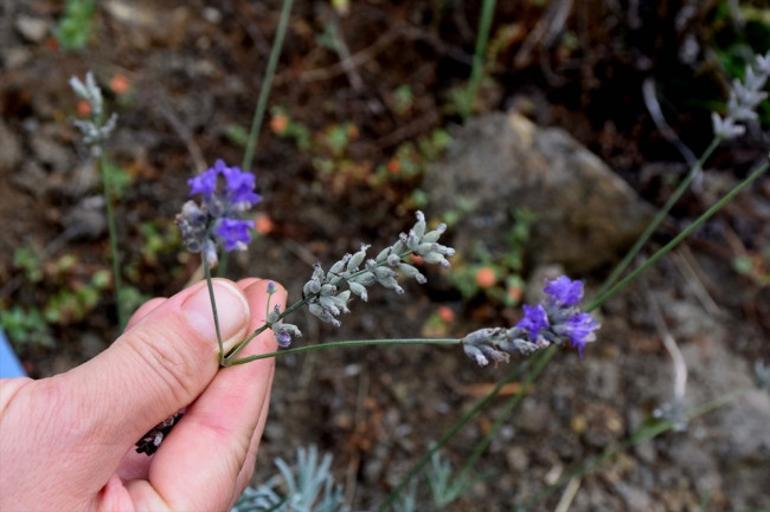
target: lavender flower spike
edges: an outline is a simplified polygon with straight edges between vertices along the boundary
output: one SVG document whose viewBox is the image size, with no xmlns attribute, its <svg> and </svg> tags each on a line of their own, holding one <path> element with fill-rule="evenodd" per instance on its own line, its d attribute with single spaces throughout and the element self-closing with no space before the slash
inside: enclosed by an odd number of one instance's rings
<svg viewBox="0 0 770 512">
<path fill-rule="evenodd" d="M 439 238 L 446 230 L 446 225 L 440 224 L 434 230 L 428 231 L 425 216 L 419 210 L 416 214 L 417 221 L 407 234 L 402 233 L 397 241 L 379 252 L 375 258 L 366 258 L 369 246 L 365 245 L 353 254 L 346 254 L 326 271 L 318 264 L 315 268 L 311 277 L 303 286 L 303 298 L 308 306 L 309 312 L 324 322 L 339 326 L 341 314 L 349 312 L 347 304 L 354 296 L 366 301 L 368 297 L 367 288 L 377 284 L 403 295 L 404 290 L 399 281 L 399 277 L 412 278 L 420 284 L 427 282 L 425 276 L 414 266 L 410 264 L 409 255 L 414 254 L 421 256 L 426 263 L 435 263 L 444 266 L 449 266 L 448 258 L 454 255 L 454 249 L 438 243 Z"/>
<path fill-rule="evenodd" d="M 768 95 L 763 90 L 770 76 L 770 51 L 765 56 L 757 55 L 752 63 L 746 66 L 745 74 L 743 80 L 734 80 L 731 87 L 727 107 L 727 113 L 724 118 L 716 113 L 712 113 L 712 122 L 714 134 L 718 137 L 724 139 L 730 139 L 742 135 L 745 131 L 745 127 L 741 124 L 758 119 L 756 111 L 760 103 L 766 99 Z"/>
<path fill-rule="evenodd" d="M 75 93 L 89 104 L 91 111 L 91 118 L 86 120 L 79 119 L 72 122 L 81 133 L 85 144 L 90 147 L 93 156 L 98 157 L 102 151 L 102 147 L 116 127 L 117 121 L 117 114 L 113 113 L 104 121 L 104 109 L 102 93 L 94 78 L 93 73 L 89 71 L 86 75 L 84 82 L 77 77 L 71 77 L 69 83 Z"/>
<path fill-rule="evenodd" d="M 574 306 L 580 303 L 583 297 L 583 283 L 579 280 L 572 280 L 565 275 L 563 275 L 555 279 L 547 282 L 544 288 L 544 292 L 556 303 L 566 306 Z"/>
<path fill-rule="evenodd" d="M 523 305 L 524 315 L 522 319 L 517 323 L 516 327 L 525 331 L 528 333 L 531 339 L 537 339 L 540 332 L 549 326 L 549 320 L 545 308 L 541 305 L 532 306 L 528 305 Z"/>
<path fill-rule="evenodd" d="M 552 345 L 560 346 L 568 342 L 576 349 L 582 359 L 586 345 L 596 340 L 596 332 L 601 326 L 589 313 L 580 310 L 579 305 L 583 297 L 583 281 L 569 279 L 566 275 L 560 277 L 546 283 L 544 290 L 547 297 L 543 304 L 523 306 L 523 318 L 511 329 L 497 328 L 483 328 L 468 334 L 462 341 L 465 354 L 482 367 L 491 362 L 507 362 L 509 354 L 528 355 Z"/>
<path fill-rule="evenodd" d="M 256 179 L 252 173 L 243 171 L 237 167 L 229 167 L 221 160 L 217 160 L 213 167 L 188 180 L 191 196 L 202 196 L 201 204 L 191 201 L 186 202 L 177 218 L 177 222 L 182 232 L 183 241 L 191 252 L 201 252 L 212 267 L 216 264 L 217 246 L 221 246 L 226 251 L 245 250 L 251 239 L 251 231 L 255 221 L 241 218 L 243 213 L 260 202 L 261 198 L 255 191 Z"/>
</svg>

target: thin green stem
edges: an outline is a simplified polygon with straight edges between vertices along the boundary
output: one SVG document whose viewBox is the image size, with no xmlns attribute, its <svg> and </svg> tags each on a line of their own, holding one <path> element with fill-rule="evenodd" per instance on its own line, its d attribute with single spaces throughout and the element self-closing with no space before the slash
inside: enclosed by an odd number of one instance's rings
<svg viewBox="0 0 770 512">
<path fill-rule="evenodd" d="M 260 334 L 270 328 L 272 324 L 265 323 L 251 333 L 238 343 L 226 356 L 221 363 L 224 366 L 229 366 L 236 360 L 235 357 L 254 339 Z M 274 322 L 279 322 L 287 316 L 298 309 L 303 306 L 309 301 L 308 297 L 295 302 L 285 309 Z"/>
<path fill-rule="evenodd" d="M 726 194 L 691 224 L 655 253 L 636 269 L 630 273 L 624 278 L 593 299 L 586 308 L 586 312 L 595 309 L 622 289 L 642 273 L 666 255 L 699 228 L 738 194 L 766 172 L 770 163 L 766 161 L 758 167 L 746 178 Z"/>
<path fill-rule="evenodd" d="M 205 254 L 202 254 L 202 264 L 211 304 L 218 346 L 218 355 L 220 366 L 224 364 L 224 350 L 219 321 L 218 314 L 213 287 L 210 266 L 207 258 Z"/>
<path fill-rule="evenodd" d="M 113 198 L 112 182 L 104 148 L 100 148 L 100 152 L 99 163 L 106 207 L 107 225 L 109 234 L 111 257 L 114 291 L 118 321 L 121 332 L 126 324 L 125 311 L 121 300 L 122 296 L 122 282 L 120 272 L 120 255 L 118 249 L 117 229 L 114 211 Z"/>
<path fill-rule="evenodd" d="M 283 46 L 293 3 L 293 0 L 283 0 L 278 26 L 271 50 L 265 74 L 261 85 L 257 104 L 252 121 L 248 140 L 243 159 L 242 169 L 246 171 L 250 169 L 252 165 L 257 142 L 259 135 L 262 126 L 273 79 Z"/>
<path fill-rule="evenodd" d="M 470 77 L 464 100 L 463 110 L 461 113 L 463 118 L 467 118 L 470 114 L 484 73 L 487 45 L 496 4 L 496 0 L 484 0 L 482 6 L 479 23 L 479 32 L 478 32 Z"/>
<path fill-rule="evenodd" d="M 614 456 L 644 441 L 653 439 L 658 436 L 671 430 L 676 425 L 675 421 L 662 419 L 642 426 L 634 432 L 623 442 L 613 447 L 609 447 L 600 455 L 582 464 L 573 470 L 566 473 L 555 483 L 548 486 L 529 500 L 526 505 L 518 510 L 524 510 L 534 507 L 558 489 L 565 485 L 573 478 L 579 478 L 594 471 Z M 714 411 L 730 403 L 743 394 L 746 390 L 740 390 L 728 394 L 689 410 L 685 414 L 687 420 L 691 421 L 699 417 Z"/>
<path fill-rule="evenodd" d="M 435 453 L 444 446 L 469 422 L 478 415 L 480 411 L 496 397 L 504 386 L 515 379 L 519 377 L 528 364 L 526 361 L 524 363 L 513 369 L 491 389 L 489 393 L 480 399 L 453 424 L 441 437 L 410 469 L 395 488 L 378 508 L 380 512 L 384 511 L 391 507 L 408 484 L 411 479 L 418 474 L 429 462 L 434 453 Z"/>
<path fill-rule="evenodd" d="M 231 366 L 249 363 L 256 360 L 293 354 L 338 348 L 350 348 L 374 345 L 456 345 L 461 343 L 463 339 L 451 338 L 406 338 L 402 339 L 376 339 L 354 340 L 347 340 L 308 345 L 261 354 L 249 356 L 229 361 L 226 366 Z"/>
<path fill-rule="evenodd" d="M 656 214 L 653 219 L 648 225 L 622 260 L 613 270 L 610 275 L 597 293 L 600 295 L 612 286 L 633 261 L 636 256 L 665 219 L 673 207 L 688 189 L 693 181 L 701 172 L 704 164 L 717 148 L 721 142 L 720 137 L 715 137 L 689 172 L 672 194 L 661 209 Z"/>
</svg>

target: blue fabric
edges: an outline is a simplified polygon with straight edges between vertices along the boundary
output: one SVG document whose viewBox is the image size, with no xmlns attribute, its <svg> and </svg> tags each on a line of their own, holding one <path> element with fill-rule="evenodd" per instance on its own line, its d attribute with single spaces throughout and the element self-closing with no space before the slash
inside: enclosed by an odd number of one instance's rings
<svg viewBox="0 0 770 512">
<path fill-rule="evenodd" d="M 5 378 L 20 377 L 27 376 L 3 331 L 0 328 L 0 378 Z"/>
</svg>

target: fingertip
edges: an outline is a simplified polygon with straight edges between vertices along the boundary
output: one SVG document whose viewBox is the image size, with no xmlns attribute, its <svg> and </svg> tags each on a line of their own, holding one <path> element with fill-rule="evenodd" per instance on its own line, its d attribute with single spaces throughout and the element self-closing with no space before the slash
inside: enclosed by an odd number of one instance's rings
<svg viewBox="0 0 770 512">
<path fill-rule="evenodd" d="M 252 277 L 248 277 L 240 280 L 236 282 L 237 286 L 243 290 L 245 290 L 250 286 L 259 281 L 261 281 L 261 278 Z"/>
</svg>

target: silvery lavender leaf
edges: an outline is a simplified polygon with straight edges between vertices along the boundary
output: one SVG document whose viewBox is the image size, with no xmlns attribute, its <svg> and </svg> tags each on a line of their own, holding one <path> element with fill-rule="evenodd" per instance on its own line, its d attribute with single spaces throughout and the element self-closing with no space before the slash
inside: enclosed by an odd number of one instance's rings
<svg viewBox="0 0 770 512">
<path fill-rule="evenodd" d="M 756 56 L 755 65 L 758 71 L 766 76 L 770 76 L 770 50 L 764 57 L 760 55 Z"/>
<path fill-rule="evenodd" d="M 269 479 L 268 482 L 256 488 L 247 488 L 233 507 L 230 512 L 349 512 L 350 508 L 344 502 L 344 497 L 341 486 L 336 483 L 331 472 L 332 457 L 327 454 L 320 458 L 315 446 L 297 449 L 296 462 L 291 466 L 282 459 L 276 459 L 275 464 L 279 472 Z"/>
<path fill-rule="evenodd" d="M 736 119 L 731 117 L 723 118 L 715 112 L 712 112 L 712 125 L 714 134 L 723 139 L 728 140 L 739 136 L 745 133 L 745 127 L 736 123 Z"/>
</svg>

